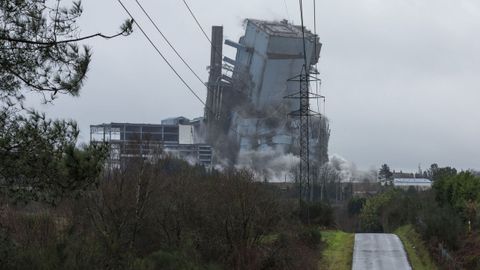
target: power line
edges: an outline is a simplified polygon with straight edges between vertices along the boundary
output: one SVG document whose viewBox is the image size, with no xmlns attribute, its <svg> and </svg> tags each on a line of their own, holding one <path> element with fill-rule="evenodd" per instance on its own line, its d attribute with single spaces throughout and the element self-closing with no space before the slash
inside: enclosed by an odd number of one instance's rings
<svg viewBox="0 0 480 270">
<path fill-rule="evenodd" d="M 303 5 L 303 0 L 299 0 L 300 8 L 301 21 L 302 35 L 303 46 L 304 58 L 304 64 L 306 73 L 308 74 L 307 65 L 306 45 L 305 38 L 305 31 L 304 22 Z"/>
<path fill-rule="evenodd" d="M 299 199 L 302 200 L 302 192 L 304 192 L 303 196 L 308 202 L 310 195 L 310 171 L 309 148 L 309 77 L 309 68 L 307 64 L 305 33 L 303 10 L 303 0 L 299 0 L 301 20 L 302 36 L 304 59 L 304 64 L 303 66 L 305 74 L 304 82 L 302 82 L 302 74 L 300 74 L 300 86 L 301 84 L 299 95 L 300 106 L 299 110 L 300 126 L 300 195 Z M 309 223 L 309 212 L 307 209 L 307 218 Z M 301 186 L 306 184 L 306 188 Z M 305 191 L 301 190 L 305 188 Z"/>
<path fill-rule="evenodd" d="M 299 75 L 289 80 L 300 81 L 300 90 L 297 94 L 286 96 L 290 98 L 298 98 L 300 105 L 299 109 L 290 113 L 292 115 L 299 117 L 300 121 L 299 131 L 300 151 L 299 181 L 299 200 L 313 201 L 313 191 L 311 183 L 310 170 L 310 117 L 318 114 L 311 110 L 310 109 L 310 103 L 309 99 L 314 98 L 318 98 L 318 95 L 310 96 L 309 88 L 311 79 L 310 72 L 310 64 L 307 60 L 306 38 L 304 21 L 303 0 L 299 0 L 302 38 L 304 63 L 300 75 Z M 307 210 L 307 217 L 309 220 L 309 213 Z M 316 45 L 316 40 L 313 41 Z"/>
<path fill-rule="evenodd" d="M 212 45 L 213 46 L 211 39 L 208 36 L 199 22 L 192 10 L 189 6 L 187 2 L 184 0 L 182 0 L 185 5 L 198 26 L 206 38 Z"/>
<path fill-rule="evenodd" d="M 207 86 L 207 85 L 185 60 L 175 48 L 168 39 L 159 28 L 148 13 L 140 3 L 138 0 L 134 0 L 140 8 L 163 38 L 165 41 L 175 53 L 187 67 L 194 75 L 203 85 Z"/>
<path fill-rule="evenodd" d="M 140 25 L 134 18 L 127 8 L 125 6 L 121 1 L 122 0 L 117 0 L 117 1 L 134 22 L 146 38 L 156 51 L 162 58 L 164 61 L 188 89 L 204 106 L 208 108 L 205 103 L 196 93 L 176 70 L 172 65 L 160 51 L 158 48 L 151 39 L 146 33 Z"/>
<path fill-rule="evenodd" d="M 188 10 L 190 14 L 205 37 L 211 46 L 211 49 L 212 47 L 214 53 L 222 59 L 223 59 L 223 54 L 217 50 L 217 48 L 209 37 L 197 18 L 193 11 L 190 7 L 186 1 L 187 0 L 182 0 L 184 4 Z M 212 109 L 210 109 L 206 104 L 205 107 L 206 108 L 214 114 Z M 231 127 L 229 129 L 238 134 L 238 132 Z"/>
<path fill-rule="evenodd" d="M 318 39 L 317 32 L 316 13 L 316 0 L 313 0 L 313 10 L 314 28 L 314 34 Z M 319 89 L 319 82 L 317 79 L 315 82 L 315 90 L 317 95 L 319 95 L 320 90 Z M 317 54 L 317 42 L 315 39 L 314 45 L 315 55 Z M 317 105 L 317 109 L 320 113 L 320 108 L 319 101 L 318 98 L 316 101 Z M 318 60 L 317 58 L 317 64 L 316 62 L 315 67 L 318 74 Z"/>
<path fill-rule="evenodd" d="M 315 82 L 316 90 L 316 94 L 320 96 L 322 98 L 323 102 L 323 115 L 325 115 L 325 107 L 326 101 L 325 97 L 321 95 L 321 80 L 316 80 Z M 316 0 L 313 0 L 313 8 L 314 30 L 314 34 L 318 39 L 317 28 L 317 22 L 316 13 L 317 15 L 316 8 Z M 320 109 L 319 99 L 317 99 L 317 109 L 320 113 L 321 110 Z M 315 65 L 316 71 L 317 71 L 317 75 L 319 74 L 318 67 L 318 59 L 317 62 Z M 314 44 L 315 48 L 315 55 L 317 52 L 317 44 L 316 40 Z"/>
<path fill-rule="evenodd" d="M 136 20 L 135 20 L 133 16 L 126 7 L 121 1 L 122 0 L 117 0 L 117 1 L 134 22 L 148 41 L 156 51 L 175 74 L 182 82 L 188 89 L 205 108 L 210 111 L 213 112 L 212 110 L 196 93 L 176 70 L 172 65 L 160 51 L 158 48 Z M 238 134 L 238 132 L 232 128 L 229 129 Z"/>
<path fill-rule="evenodd" d="M 287 16 L 289 21 L 291 21 L 291 18 L 289 14 L 288 6 L 286 0 L 284 0 L 284 2 L 286 13 Z"/>
<path fill-rule="evenodd" d="M 195 21 L 197 25 L 201 31 L 212 47 L 215 52 L 218 56 L 223 59 L 223 55 L 217 51 L 216 47 L 213 44 L 211 40 L 195 15 L 193 11 L 190 7 L 186 1 L 187 0 L 182 0 L 184 4 Z"/>
</svg>

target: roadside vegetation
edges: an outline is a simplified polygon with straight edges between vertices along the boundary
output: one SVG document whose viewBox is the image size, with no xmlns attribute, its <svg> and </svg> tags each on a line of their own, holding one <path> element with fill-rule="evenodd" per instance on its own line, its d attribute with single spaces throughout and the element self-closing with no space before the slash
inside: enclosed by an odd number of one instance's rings
<svg viewBox="0 0 480 270">
<path fill-rule="evenodd" d="M 432 260 L 443 267 L 452 268 L 480 269 L 480 240 L 478 236 L 480 231 L 480 177 L 476 176 L 474 172 L 458 172 L 452 167 L 439 168 L 435 163 L 424 175 L 434 180 L 432 190 L 418 191 L 412 188 L 407 190 L 395 189 L 387 184 L 378 194 L 365 199 L 353 198 L 349 204 L 349 212 L 355 221 L 357 231 L 364 232 L 379 232 L 397 233 L 405 244 L 410 259 L 414 269 L 435 269 Z M 384 182 L 388 183 L 387 175 Z M 424 250 L 428 251 L 429 255 Z"/>
<path fill-rule="evenodd" d="M 322 259 L 319 265 L 319 269 L 324 270 L 350 270 L 352 267 L 353 250 L 354 240 L 354 234 L 350 233 L 346 233 L 341 231 L 322 231 L 322 237 L 324 244 L 322 251 Z"/>
<path fill-rule="evenodd" d="M 438 269 L 431 256 L 426 246 L 421 237 L 415 230 L 412 225 L 406 225 L 401 227 L 393 232 L 400 238 L 407 253 L 409 261 L 413 269 L 414 270 L 434 270 Z"/>
</svg>

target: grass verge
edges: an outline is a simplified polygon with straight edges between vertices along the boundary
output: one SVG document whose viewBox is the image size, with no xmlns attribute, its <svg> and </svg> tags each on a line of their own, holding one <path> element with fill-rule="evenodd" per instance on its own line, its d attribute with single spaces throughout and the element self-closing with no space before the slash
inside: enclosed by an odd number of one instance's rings
<svg viewBox="0 0 480 270">
<path fill-rule="evenodd" d="M 401 240 L 407 253 L 408 258 L 413 269 L 414 270 L 434 270 L 438 269 L 431 257 L 420 236 L 411 225 L 407 225 L 399 228 L 394 232 Z"/>
<path fill-rule="evenodd" d="M 352 266 L 353 249 L 354 241 L 354 234 L 347 233 L 340 231 L 321 231 L 322 239 L 325 243 L 322 251 L 322 258 L 319 264 L 319 269 L 326 270 L 351 270 Z"/>
</svg>

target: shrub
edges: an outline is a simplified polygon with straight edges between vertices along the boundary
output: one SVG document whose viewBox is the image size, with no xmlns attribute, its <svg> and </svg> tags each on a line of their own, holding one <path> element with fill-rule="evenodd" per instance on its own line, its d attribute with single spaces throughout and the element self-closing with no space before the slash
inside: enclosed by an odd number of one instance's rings
<svg viewBox="0 0 480 270">
<path fill-rule="evenodd" d="M 312 269 L 318 269 L 318 259 L 319 253 L 316 249 L 312 249 L 299 239 L 298 235 L 294 235 L 285 233 L 281 233 L 273 244 L 265 251 L 264 258 L 260 266 L 253 269 L 276 270 L 299 269 L 303 269 L 307 270 Z"/>
<path fill-rule="evenodd" d="M 354 197 L 350 199 L 347 206 L 349 216 L 351 217 L 359 214 L 363 208 L 366 202 L 366 198 Z"/>
<path fill-rule="evenodd" d="M 315 249 L 319 247 L 321 243 L 322 239 L 320 231 L 316 228 L 306 228 L 300 232 L 298 236 L 300 240 L 301 241 L 311 249 Z"/>
<path fill-rule="evenodd" d="M 300 219 L 303 224 L 330 227 L 334 225 L 334 221 L 333 210 L 331 206 L 321 202 L 306 202 L 302 201 L 300 205 L 300 209 L 298 210 L 298 214 Z"/>
<path fill-rule="evenodd" d="M 368 199 L 365 204 L 361 211 L 360 216 L 360 226 L 362 231 L 367 232 L 384 232 L 384 227 L 381 218 L 382 212 L 387 206 L 390 202 L 395 194 L 396 191 L 392 190 L 387 192 L 377 195 Z"/>
<path fill-rule="evenodd" d="M 447 206 L 441 207 L 434 205 L 421 212 L 419 220 L 418 229 L 426 240 L 433 243 L 437 242 L 441 242 L 447 245 L 449 248 L 454 249 L 458 248 L 459 238 L 464 234 L 464 229 L 462 221 L 457 212 L 450 207 Z"/>
<path fill-rule="evenodd" d="M 190 261 L 188 257 L 183 254 L 179 252 L 174 251 L 170 252 L 164 251 L 158 251 L 142 259 L 138 259 L 134 262 L 133 269 L 136 270 L 154 270 L 158 269 L 167 270 L 196 270 L 201 268 Z"/>
</svg>

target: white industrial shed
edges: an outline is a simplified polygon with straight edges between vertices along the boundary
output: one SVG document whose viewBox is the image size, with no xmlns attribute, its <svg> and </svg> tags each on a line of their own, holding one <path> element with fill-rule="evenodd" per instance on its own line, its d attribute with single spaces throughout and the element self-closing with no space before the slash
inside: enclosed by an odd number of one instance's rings
<svg viewBox="0 0 480 270">
<path fill-rule="evenodd" d="M 428 179 L 424 178 L 395 178 L 393 181 L 394 188 L 395 187 L 407 189 L 411 187 L 415 188 L 418 190 L 426 190 L 431 188 L 432 186 L 432 181 Z"/>
</svg>

